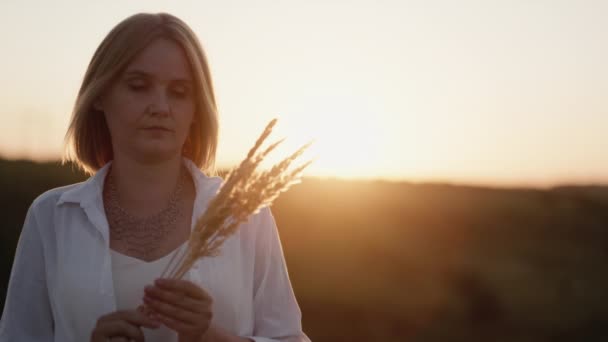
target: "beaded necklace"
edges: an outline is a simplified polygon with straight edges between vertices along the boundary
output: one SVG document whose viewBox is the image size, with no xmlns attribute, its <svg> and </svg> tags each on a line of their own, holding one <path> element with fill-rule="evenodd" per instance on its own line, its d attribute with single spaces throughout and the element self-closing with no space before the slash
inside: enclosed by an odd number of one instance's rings
<svg viewBox="0 0 608 342">
<path fill-rule="evenodd" d="M 157 256 L 161 243 L 167 236 L 169 232 L 175 228 L 178 219 L 181 215 L 181 195 L 185 181 L 185 175 L 181 168 L 178 181 L 173 193 L 167 205 L 164 209 L 153 215 L 148 217 L 136 217 L 125 210 L 118 201 L 118 191 L 110 168 L 103 193 L 104 205 L 108 222 L 112 236 L 112 240 L 119 241 L 126 246 L 126 250 L 127 254 L 142 257 L 146 260 L 150 260 L 150 257 Z"/>
</svg>

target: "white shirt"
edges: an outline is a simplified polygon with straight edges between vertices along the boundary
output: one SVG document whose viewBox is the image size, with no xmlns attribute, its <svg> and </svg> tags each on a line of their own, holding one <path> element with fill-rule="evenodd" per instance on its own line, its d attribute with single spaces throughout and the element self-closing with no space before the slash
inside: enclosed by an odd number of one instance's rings
<svg viewBox="0 0 608 342">
<path fill-rule="evenodd" d="M 50 190 L 36 198 L 29 208 L 17 247 L 0 327 L 0 342 L 27 341 L 81 342 L 90 340 L 90 335 L 99 317 L 117 310 L 117 306 L 113 283 L 108 225 L 102 198 L 103 184 L 110 162 L 87 181 Z M 213 323 L 236 335 L 252 338 L 256 341 L 310 341 L 301 330 L 301 313 L 291 286 L 275 221 L 269 208 L 265 208 L 241 225 L 237 233 L 226 240 L 219 256 L 199 259 L 184 277 L 205 289 L 213 299 Z M 195 185 L 196 194 L 192 218 L 192 229 L 223 181 L 218 177 L 209 177 L 202 173 L 191 160 L 184 158 L 184 163 L 191 174 Z"/>
<path fill-rule="evenodd" d="M 156 260 L 149 262 L 120 253 L 111 249 L 111 254 L 112 274 L 116 305 L 117 309 L 122 310 L 132 310 L 142 304 L 142 299 L 144 295 L 144 286 L 153 284 L 155 279 L 163 272 L 175 253 L 183 253 L 187 246 L 187 241 L 180 246 L 166 255 Z M 146 342 L 178 342 L 178 335 L 172 330 L 162 324 L 159 328 L 153 329 L 142 327 L 142 329 Z"/>
</svg>

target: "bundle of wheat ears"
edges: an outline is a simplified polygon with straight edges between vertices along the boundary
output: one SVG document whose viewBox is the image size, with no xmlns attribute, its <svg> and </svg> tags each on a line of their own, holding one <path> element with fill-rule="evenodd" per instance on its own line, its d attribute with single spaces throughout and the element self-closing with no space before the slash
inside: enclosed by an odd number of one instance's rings
<svg viewBox="0 0 608 342">
<path fill-rule="evenodd" d="M 300 182 L 302 172 L 312 161 L 307 162 L 292 170 L 288 170 L 291 163 L 297 158 L 309 147 L 311 143 L 304 145 L 294 153 L 281 161 L 268 170 L 257 173 L 256 169 L 267 155 L 279 145 L 283 140 L 274 143 L 261 152 L 257 152 L 272 130 L 278 119 L 273 119 L 268 124 L 263 132 L 242 162 L 228 173 L 215 197 L 211 199 L 205 212 L 197 221 L 193 230 L 186 248 L 175 253 L 160 278 L 181 279 L 199 258 L 217 255 L 223 242 L 237 231 L 240 224 L 246 221 L 250 215 L 255 214 L 261 209 L 269 205 L 283 192 L 289 189 L 292 185 Z"/>
</svg>

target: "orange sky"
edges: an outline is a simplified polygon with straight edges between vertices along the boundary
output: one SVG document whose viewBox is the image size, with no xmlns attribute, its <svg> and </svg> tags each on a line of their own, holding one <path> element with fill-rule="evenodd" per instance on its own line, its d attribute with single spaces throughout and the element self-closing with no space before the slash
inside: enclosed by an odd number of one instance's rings
<svg viewBox="0 0 608 342">
<path fill-rule="evenodd" d="M 280 118 L 275 137 L 288 137 L 284 147 L 276 152 L 279 157 L 312 138 L 317 139 L 308 156 L 317 158 L 307 175 L 445 181 L 491 184 L 542 185 L 597 182 L 608 183 L 608 101 L 608 46 L 603 43 L 608 29 L 608 3 L 597 1 L 367 1 L 256 1 L 122 2 L 116 1 L 88 4 L 66 1 L 31 5 L 20 1 L 5 1 L 0 4 L 0 38 L 3 43 L 0 90 L 2 95 L 0 153 L 9 158 L 57 159 L 76 92 L 92 53 L 108 31 L 123 18 L 134 13 L 166 11 L 181 17 L 197 32 L 210 59 L 220 110 L 221 138 L 218 156 L 219 166 L 229 166 L 241 159 L 267 122 L 274 117 Z"/>
</svg>

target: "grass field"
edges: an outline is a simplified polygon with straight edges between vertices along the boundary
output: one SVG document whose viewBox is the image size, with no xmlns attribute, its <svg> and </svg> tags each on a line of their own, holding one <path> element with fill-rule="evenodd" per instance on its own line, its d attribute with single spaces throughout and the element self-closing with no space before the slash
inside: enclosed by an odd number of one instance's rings
<svg viewBox="0 0 608 342">
<path fill-rule="evenodd" d="M 363 181 L 324 180 L 308 178 L 282 196 L 273 207 L 294 288 L 302 309 L 304 329 L 313 341 L 596 341 L 608 339 L 608 202 L 608 186 L 567 186 L 550 189 L 498 189 L 442 184 L 422 184 Z M 2 209 L 0 289 L 4 298 L 15 246 L 26 211 L 32 200 L 46 189 L 85 179 L 68 168 L 53 163 L 35 164 L 30 162 L 0 161 L 0 202 Z"/>
</svg>

